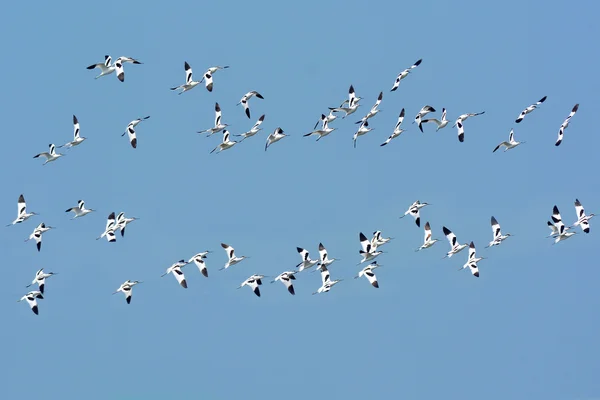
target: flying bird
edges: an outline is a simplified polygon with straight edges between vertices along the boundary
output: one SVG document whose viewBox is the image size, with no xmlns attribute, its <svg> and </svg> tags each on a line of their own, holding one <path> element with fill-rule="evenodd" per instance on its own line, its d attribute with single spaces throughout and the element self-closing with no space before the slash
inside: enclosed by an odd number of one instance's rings
<svg viewBox="0 0 600 400">
<path fill-rule="evenodd" d="M 507 141 L 502 142 L 495 147 L 493 151 L 494 152 L 496 152 L 501 146 L 505 147 L 504 152 L 508 151 L 509 150 L 518 146 L 520 144 L 525 143 L 527 142 L 519 142 L 514 140 L 514 131 L 515 130 L 511 129 L 509 135 L 509 139 L 508 143 Z"/>
<path fill-rule="evenodd" d="M 25 221 L 31 217 L 35 215 L 39 215 L 39 214 L 35 212 L 27 213 L 27 208 L 25 199 L 23 194 L 21 194 L 18 199 L 18 211 L 17 218 L 10 224 L 6 225 L 7 227 L 15 224 L 24 222 Z"/>
<path fill-rule="evenodd" d="M 580 226 L 582 231 L 585 233 L 589 233 L 590 231 L 589 220 L 596 215 L 592 213 L 586 215 L 585 211 L 580 201 L 577 198 L 574 203 L 577 216 L 577 220 L 570 228 L 577 226 Z"/>
<path fill-rule="evenodd" d="M 469 245 L 465 244 L 462 244 L 458 243 L 456 235 L 454 233 L 444 226 L 443 227 L 443 232 L 446 237 L 450 243 L 451 249 L 443 258 L 449 257 L 447 258 L 449 258 L 461 251 Z"/>
<path fill-rule="evenodd" d="M 464 127 L 461 121 L 457 121 L 456 123 L 458 138 L 461 143 L 464 142 Z"/>
<path fill-rule="evenodd" d="M 362 263 L 374 260 L 374 259 L 384 252 L 377 250 L 377 247 L 373 245 L 373 244 L 361 231 L 359 234 L 359 238 L 362 249 L 358 252 L 363 256 L 363 258 L 358 265 L 362 264 Z"/>
<path fill-rule="evenodd" d="M 335 115 L 334 111 L 330 109 L 330 111 L 328 115 L 326 117 L 323 113 L 320 118 L 315 125 L 313 129 L 316 129 L 319 123 L 321 123 L 323 127 L 325 123 L 325 122 L 330 123 L 337 119 L 337 115 Z"/>
<path fill-rule="evenodd" d="M 128 124 L 128 128 L 129 127 L 135 128 L 141 122 L 150 118 L 150 116 L 145 116 L 147 117 L 138 118 L 134 120 L 133 120 Z M 122 134 L 121 136 L 123 136 L 128 133 L 128 132 L 127 128 Z"/>
<path fill-rule="evenodd" d="M 117 216 L 114 231 L 120 230 L 122 238 L 123 236 L 124 238 L 125 230 L 126 226 L 130 223 L 134 221 L 140 219 L 136 217 L 126 217 L 124 213 L 125 212 L 120 212 Z"/>
<path fill-rule="evenodd" d="M 74 114 L 73 116 L 74 133 L 74 137 L 73 141 L 71 141 L 63 145 L 59 146 L 58 147 L 58 148 L 67 147 L 67 148 L 71 148 L 80 144 L 87 138 L 80 136 L 80 125 L 76 116 Z"/>
<path fill-rule="evenodd" d="M 209 67 L 207 71 L 205 72 L 201 81 L 200 82 L 204 81 L 206 89 L 210 92 L 212 92 L 213 88 L 213 74 L 220 70 L 225 69 L 230 67 L 228 66 L 217 66 L 213 67 Z"/>
<path fill-rule="evenodd" d="M 204 277 L 208 277 L 208 272 L 207 267 L 204 260 L 210 252 L 211 251 L 207 251 L 199 253 L 198 253 L 188 260 L 188 264 L 189 263 L 195 262 L 194 263 L 198 268 L 201 273 Z"/>
<path fill-rule="evenodd" d="M 555 242 L 552 244 L 556 244 L 561 241 L 565 240 L 577 233 L 573 231 L 569 231 L 567 227 L 563 223 L 560 213 L 556 205 L 554 205 L 553 210 L 553 214 L 551 218 L 555 228 Z"/>
<path fill-rule="evenodd" d="M 193 73 L 192 69 L 186 60 L 184 63 L 185 74 L 186 76 L 186 83 L 182 85 L 175 87 L 169 89 L 174 90 L 183 89 L 177 94 L 181 95 L 183 93 L 192 89 L 202 81 L 194 81 L 193 78 Z"/>
<path fill-rule="evenodd" d="M 259 286 L 262 285 L 262 279 L 266 276 L 254 274 L 248 278 L 243 282 L 241 284 L 238 288 L 239 289 L 243 287 L 244 286 L 249 286 L 253 291 L 255 295 L 259 297 L 261 296 Z"/>
<path fill-rule="evenodd" d="M 297 251 L 300 255 L 302 260 L 298 265 L 297 263 L 296 268 L 299 268 L 297 272 L 300 272 L 306 269 L 310 268 L 319 263 L 319 260 L 313 260 L 311 259 L 308 251 L 302 248 L 298 247 L 297 246 Z"/>
<path fill-rule="evenodd" d="M 56 153 L 55 146 L 54 144 L 49 144 L 49 152 L 43 152 L 38 154 L 33 157 L 34 158 L 44 157 L 47 160 L 41 165 L 45 165 L 50 162 L 54 161 L 63 156 L 64 156 L 64 154 Z"/>
<path fill-rule="evenodd" d="M 532 112 L 540 105 L 546 100 L 547 96 L 543 96 L 540 100 L 524 109 L 519 115 L 515 121 L 516 123 L 520 123 L 524 118 L 526 115 Z"/>
<path fill-rule="evenodd" d="M 421 123 L 422 124 L 431 122 L 436 124 L 437 127 L 436 132 L 443 128 L 447 126 L 449 122 L 450 121 L 446 119 L 447 113 L 447 112 L 445 108 L 443 108 L 442 111 L 441 120 L 435 119 L 437 118 L 424 119 L 420 121 Z"/>
<path fill-rule="evenodd" d="M 419 59 L 410 67 L 404 70 L 398 74 L 393 86 L 390 91 L 396 91 L 398 88 L 402 79 L 406 78 L 411 71 L 413 69 L 417 67 L 421 64 L 422 60 L 423 59 Z"/>
<path fill-rule="evenodd" d="M 76 215 L 71 219 L 79 218 L 77 217 L 82 217 L 92 212 L 97 211 L 93 209 L 86 209 L 84 200 L 78 200 L 78 204 L 76 207 L 72 207 L 66 210 L 65 212 L 72 212 Z"/>
<path fill-rule="evenodd" d="M 37 271 L 34 279 L 31 284 L 27 285 L 26 288 L 27 288 L 35 284 L 39 285 L 38 286 L 38 289 L 41 294 L 44 294 L 45 282 L 46 279 L 52 276 L 58 274 L 53 272 L 45 273 L 44 274 L 43 268 L 42 268 Z"/>
<path fill-rule="evenodd" d="M 329 292 L 332 287 L 336 284 L 342 281 L 342 279 L 336 280 L 331 280 L 329 271 L 328 271 L 327 267 L 323 266 L 321 266 L 321 272 L 322 284 L 321 286 L 317 291 L 313 293 L 313 295 L 322 293 L 327 292 Z"/>
<path fill-rule="evenodd" d="M 343 118 L 347 117 L 349 115 L 355 113 L 359 106 L 360 106 L 358 102 L 360 99 L 360 97 L 356 96 L 355 90 L 352 84 L 349 89 L 349 99 L 344 102 L 340 107 L 334 107 L 336 108 L 329 107 L 330 112 L 344 112 L 345 114 Z M 348 103 L 348 107 L 344 107 L 344 104 Z"/>
<path fill-rule="evenodd" d="M 422 108 L 415 117 L 413 124 L 416 122 L 421 132 L 423 133 L 422 122 L 422 117 L 423 117 L 429 113 L 437 111 L 432 106 L 426 105 L 422 107 Z"/>
<path fill-rule="evenodd" d="M 264 113 L 257 121 L 249 131 L 242 134 L 235 135 L 233 136 L 238 136 L 243 138 L 240 142 L 246 139 L 255 135 L 261 130 L 262 130 L 261 125 L 264 121 L 265 117 Z"/>
<path fill-rule="evenodd" d="M 217 154 L 221 152 L 222 151 L 229 149 L 239 142 L 230 140 L 230 134 L 225 128 L 223 131 L 223 135 L 222 142 L 218 145 L 210 152 L 211 154 L 217 150 L 218 150 Z"/>
<path fill-rule="evenodd" d="M 572 110 L 569 115 L 563 122 L 560 127 L 557 141 L 555 142 L 555 146 L 559 146 L 561 143 L 563 139 L 565 129 L 567 128 L 569 124 L 571 119 L 575 114 L 578 110 L 580 104 L 576 104 L 572 109 Z"/>
<path fill-rule="evenodd" d="M 377 248 L 382 246 L 387 243 L 394 238 L 391 237 L 385 238 L 382 236 L 382 232 L 378 230 L 378 231 L 373 232 L 373 236 L 371 240 L 371 243 L 373 247 Z"/>
<path fill-rule="evenodd" d="M 286 287 L 288 291 L 291 295 L 295 295 L 295 291 L 293 285 L 292 280 L 296 280 L 295 273 L 297 272 L 293 271 L 287 271 L 278 275 L 271 283 L 278 281 L 282 282 Z"/>
<path fill-rule="evenodd" d="M 319 253 L 319 268 L 322 264 L 326 267 L 333 263 L 335 261 L 340 259 L 333 258 L 329 258 L 328 256 L 328 252 L 327 250 L 322 243 L 319 243 L 318 249 Z"/>
<path fill-rule="evenodd" d="M 424 207 L 430 205 L 429 203 L 425 202 L 421 203 L 418 199 L 405 211 L 404 215 L 399 218 L 403 218 L 406 216 L 410 214 L 414 219 L 417 226 L 420 227 L 420 212 L 419 210 Z"/>
<path fill-rule="evenodd" d="M 418 251 L 432 247 L 435 243 L 439 241 L 439 239 L 432 239 L 432 233 L 429 221 L 425 223 L 424 230 L 424 243 L 415 251 Z"/>
<path fill-rule="evenodd" d="M 30 240 L 34 240 L 36 241 L 36 245 L 38 252 L 41 251 L 42 239 L 42 234 L 47 231 L 54 228 L 50 226 L 46 226 L 43 222 L 37 226 L 27 239 L 25 239 L 25 242 L 28 242 Z"/>
<path fill-rule="evenodd" d="M 289 135 L 285 134 L 283 130 L 279 127 L 277 127 L 274 131 L 274 132 L 269 135 L 267 139 L 265 147 L 265 151 L 267 151 L 268 147 L 274 143 L 280 140 Z"/>
<path fill-rule="evenodd" d="M 323 114 L 322 116 L 324 119 L 323 127 L 322 128 L 303 135 L 305 137 L 315 135 L 319 137 L 315 140 L 318 141 L 323 137 L 328 135 L 332 132 L 338 128 L 330 128 L 327 121 L 326 116 Z"/>
<path fill-rule="evenodd" d="M 353 278 L 357 279 L 363 276 L 366 277 L 369 282 L 373 287 L 378 288 L 379 288 L 379 286 L 377 278 L 374 272 L 373 271 L 374 269 L 383 266 L 379 264 L 375 261 L 365 267 L 360 271 L 359 271 L 358 275 Z"/>
<path fill-rule="evenodd" d="M 223 270 L 229 268 L 229 267 L 238 263 L 245 259 L 251 257 L 245 256 L 238 257 L 235 255 L 235 251 L 233 247 L 224 243 L 221 243 L 221 246 L 225 251 L 228 257 L 228 260 L 224 267 L 220 268 L 220 270 Z"/>
<path fill-rule="evenodd" d="M 137 285 L 138 284 L 143 282 L 139 281 L 134 281 L 128 280 L 121 284 L 120 286 L 113 294 L 113 295 L 118 293 L 121 292 L 125 294 L 125 296 L 127 304 L 131 304 L 132 290 L 133 286 Z"/>
<path fill-rule="evenodd" d="M 184 275 L 181 269 L 184 266 L 188 264 L 183 260 L 179 260 L 179 261 L 171 265 L 161 277 L 163 277 L 170 273 L 172 273 L 181 287 L 187 289 L 187 283 Z"/>
<path fill-rule="evenodd" d="M 356 142 L 358 137 L 364 135 L 373 130 L 375 129 L 373 128 L 369 128 L 369 124 L 367 119 L 359 126 L 359 128 L 355 133 L 353 137 L 353 145 L 355 149 L 356 147 Z"/>
<path fill-rule="evenodd" d="M 250 91 L 243 96 L 240 101 L 237 105 L 242 104 L 244 108 L 246 116 L 251 119 L 249 105 L 248 103 L 249 101 L 252 97 L 256 97 L 260 99 L 264 99 L 264 98 L 261 94 L 256 91 Z"/>
<path fill-rule="evenodd" d="M 103 63 L 99 63 L 93 64 L 87 67 L 88 70 L 92 70 L 96 68 L 100 69 L 101 73 L 97 76 L 96 75 L 95 79 L 111 74 L 115 71 L 116 67 L 115 65 L 111 65 L 112 61 L 112 59 L 109 55 L 105 55 L 105 60 Z"/>
<path fill-rule="evenodd" d="M 476 251 L 475 246 L 472 240 L 469 245 L 469 250 L 468 259 L 466 263 L 459 269 L 459 271 L 464 269 L 469 268 L 471 272 L 475 277 L 479 277 L 479 272 L 477 263 L 486 257 L 476 257 Z"/>
<path fill-rule="evenodd" d="M 506 240 L 509 237 L 513 235 L 509 233 L 502 235 L 501 229 L 500 225 L 494 216 L 492 216 L 491 219 L 491 225 L 493 233 L 493 240 L 486 247 L 486 248 L 494 246 L 500 245 L 502 241 Z"/>
<path fill-rule="evenodd" d="M 459 116 L 452 127 L 456 126 L 459 123 L 457 122 L 461 122 L 461 123 L 467 120 L 468 118 L 477 116 L 481 115 L 485 113 L 485 111 L 481 112 L 475 113 L 466 113 Z"/>
<path fill-rule="evenodd" d="M 210 136 L 223 130 L 229 125 L 227 124 L 223 124 L 222 121 L 222 112 L 220 106 L 218 102 L 216 102 L 215 105 L 215 120 L 214 127 L 213 127 L 209 129 L 197 132 L 198 133 L 207 133 L 208 131 L 208 136 Z"/>
<path fill-rule="evenodd" d="M 38 315 L 38 307 L 36 299 L 39 298 L 39 299 L 43 299 L 44 298 L 41 292 L 39 291 L 31 291 L 25 295 L 19 300 L 16 302 L 22 302 L 20 301 L 26 300 L 34 314 Z"/>
<path fill-rule="evenodd" d="M 364 116 L 361 120 L 357 121 L 356 124 L 363 123 L 374 116 L 382 110 L 378 108 L 382 100 L 383 94 L 381 91 L 376 102 L 372 107 L 368 114 Z"/>
<path fill-rule="evenodd" d="M 396 124 L 393 133 L 389 136 L 385 142 L 380 145 L 380 146 L 384 146 L 388 144 L 389 142 L 395 138 L 399 137 L 403 131 L 405 130 L 401 128 L 401 125 L 404 119 L 405 115 L 405 110 L 403 107 L 400 113 Z"/>
<path fill-rule="evenodd" d="M 95 239 L 98 240 L 104 237 L 106 237 L 108 242 L 112 243 L 116 242 L 115 229 L 116 231 L 116 222 L 115 213 L 111 212 L 108 217 L 107 219 L 106 226 L 104 231 L 100 236 Z"/>
</svg>

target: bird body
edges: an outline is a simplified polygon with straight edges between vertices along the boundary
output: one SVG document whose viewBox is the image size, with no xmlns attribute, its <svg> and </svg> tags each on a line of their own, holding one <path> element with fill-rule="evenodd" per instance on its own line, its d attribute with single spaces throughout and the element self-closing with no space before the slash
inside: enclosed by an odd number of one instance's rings
<svg viewBox="0 0 600 400">
<path fill-rule="evenodd" d="M 63 156 L 64 156 L 64 154 L 56 153 L 56 148 L 54 144 L 49 144 L 49 151 L 47 152 L 43 152 L 38 154 L 33 157 L 34 158 L 44 157 L 47 160 L 41 165 L 45 165 L 50 162 L 54 161 Z"/>
<path fill-rule="evenodd" d="M 72 212 L 76 215 L 71 219 L 82 217 L 90 213 L 96 211 L 93 209 L 89 209 L 85 207 L 85 202 L 82 200 L 78 200 L 78 204 L 76 207 L 72 207 L 66 210 L 65 212 Z"/>
<path fill-rule="evenodd" d="M 6 227 L 13 225 L 24 222 L 25 221 L 31 217 L 35 215 L 40 215 L 35 212 L 32 212 L 28 213 L 27 211 L 27 207 L 25 199 L 23 194 L 21 194 L 18 199 L 18 209 L 17 218 L 11 223 L 5 226 L 8 226 Z"/>
</svg>

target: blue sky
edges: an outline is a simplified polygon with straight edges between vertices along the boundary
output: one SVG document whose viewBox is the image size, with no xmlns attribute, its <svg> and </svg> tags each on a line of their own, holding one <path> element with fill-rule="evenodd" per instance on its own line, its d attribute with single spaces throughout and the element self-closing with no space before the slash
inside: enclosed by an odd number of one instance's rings
<svg viewBox="0 0 600 400">
<path fill-rule="evenodd" d="M 591 232 L 552 247 L 546 224 L 555 203 L 568 223 L 575 221 L 574 200 L 579 197 L 588 212 L 600 211 L 595 154 L 600 142 L 593 128 L 599 85 L 593 39 L 600 34 L 594 15 L 600 10 L 592 3 L 579 10 L 564 2 L 444 2 L 399 4 L 393 1 L 326 3 L 309 0 L 290 4 L 263 2 L 170 2 L 150 5 L 144 2 L 57 3 L 32 6 L 11 2 L 0 27 L 4 40 L 5 70 L 2 76 L 3 186 L 0 207 L 6 224 L 15 219 L 17 197 L 23 192 L 30 210 L 42 214 L 20 225 L 1 229 L 3 277 L 0 286 L 2 376 L 0 398 L 15 398 L 31 390 L 50 399 L 161 399 L 188 396 L 216 399 L 393 398 L 430 399 L 591 399 L 600 397 L 598 335 L 598 234 L 594 218 Z M 345 279 L 328 294 L 310 296 L 320 285 L 319 274 L 300 273 L 293 298 L 281 284 L 263 284 L 261 299 L 236 287 L 253 272 L 274 276 L 298 264 L 297 245 L 316 255 L 319 241 L 340 261 L 330 266 L 332 277 Z M 354 277 L 359 270 L 358 234 L 378 230 L 394 238 L 380 258 L 379 291 Z M 361 112 L 331 125 L 339 129 L 318 142 L 301 136 L 310 131 L 321 113 L 345 99 L 350 83 L 363 98 Z M 216 100 L 233 135 L 248 130 L 261 114 L 266 114 L 263 132 L 220 155 L 209 154 L 222 135 L 207 138 L 194 132 L 212 127 Z M 410 121 L 425 104 L 447 109 L 451 121 L 464 112 L 487 112 L 465 122 L 466 141 L 459 144 L 455 129 L 426 126 L 424 135 Z M 474 241 L 484 259 L 479 280 L 458 269 L 466 260 L 466 252 L 442 261 L 448 245 L 441 232 L 443 224 L 453 230 L 461 241 Z M 76 115 L 88 140 L 64 158 L 43 167 L 32 156 L 72 138 L 71 115 Z M 184 268 L 190 288 L 180 289 L 172 276 L 159 278 L 170 264 L 206 249 L 214 251 L 207 260 L 210 277 L 206 280 L 192 264 Z M 189 61 L 197 79 L 209 65 L 231 65 L 216 73 L 213 93 L 199 87 L 179 96 L 168 89 L 184 82 L 183 61 Z M 138 57 L 144 65 L 125 64 L 126 82 L 119 83 L 114 75 L 96 80 L 86 66 L 103 60 L 104 55 Z M 397 219 L 417 199 L 431 203 L 421 214 L 442 241 L 429 250 L 414 253 L 424 237 L 411 218 Z M 60 273 L 48 280 L 38 316 L 18 302 L 38 268 Z M 114 244 L 96 240 L 111 210 L 139 217 Z M 354 124 L 371 106 L 383 90 L 382 110 L 370 123 L 376 129 L 351 146 Z M 482 249 L 491 240 L 490 215 L 515 236 L 497 248 Z M 58 227 L 44 235 L 42 251 L 23 241 L 40 221 Z M 138 148 L 134 150 L 121 134 L 130 120 L 150 114 L 151 118 L 138 126 Z M 227 261 L 220 242 L 229 243 L 249 259 L 225 271 L 217 271 Z M 134 289 L 132 305 L 111 294 L 127 279 L 145 281 Z M 405 133 L 385 147 L 378 146 L 391 134 L 401 107 L 406 108 Z M 506 153 L 492 151 L 514 126 L 516 139 L 528 143 Z M 581 103 L 560 147 L 554 147 L 558 128 L 575 103 Z M 76 221 L 65 211 L 80 199 L 99 211 Z M 266 99 L 251 99 L 252 120 L 235 104 L 249 90 L 258 90 Z M 421 57 L 423 61 L 393 94 L 389 92 L 397 74 Z M 513 122 L 521 110 L 546 94 L 547 102 L 518 125 Z M 263 151 L 267 135 L 280 125 L 290 136 Z"/>
</svg>

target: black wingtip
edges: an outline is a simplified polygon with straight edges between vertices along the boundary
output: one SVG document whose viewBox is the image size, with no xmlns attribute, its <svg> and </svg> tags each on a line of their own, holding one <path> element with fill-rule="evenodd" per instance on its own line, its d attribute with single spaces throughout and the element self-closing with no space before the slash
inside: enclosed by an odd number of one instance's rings
<svg viewBox="0 0 600 400">
<path fill-rule="evenodd" d="M 295 291 L 293 286 L 291 284 L 288 288 L 288 290 L 291 295 L 295 295 Z"/>
<path fill-rule="evenodd" d="M 447 227 L 443 226 L 443 233 L 446 235 L 450 234 L 451 232 Z"/>
<path fill-rule="evenodd" d="M 37 306 L 33 306 L 32 309 L 33 313 L 37 315 L 38 315 L 38 306 L 36 305 Z"/>
<path fill-rule="evenodd" d="M 473 274 L 475 277 L 479 277 L 479 271 L 478 271 Z"/>
<path fill-rule="evenodd" d="M 368 240 L 365 235 L 361 232 L 360 231 L 359 238 L 361 242 L 366 241 Z"/>
<path fill-rule="evenodd" d="M 254 292 L 256 296 L 260 297 L 261 295 L 259 287 L 255 287 L 257 288 L 254 288 Z"/>
<path fill-rule="evenodd" d="M 250 109 L 248 108 L 246 108 L 245 112 L 248 118 L 251 118 L 250 111 Z"/>
<path fill-rule="evenodd" d="M 38 252 L 41 251 L 41 242 L 38 242 L 36 245 Z"/>
<path fill-rule="evenodd" d="M 378 288 L 379 288 L 379 286 L 378 281 L 374 281 L 372 284 L 373 287 Z"/>
<path fill-rule="evenodd" d="M 134 149 L 137 148 L 137 138 L 133 138 L 131 141 L 131 145 Z"/>
<path fill-rule="evenodd" d="M 117 78 L 120 80 L 118 81 L 124 82 L 124 73 L 121 73 L 117 75 Z"/>
<path fill-rule="evenodd" d="M 188 288 L 186 280 L 185 279 L 181 281 L 181 286 L 186 289 Z"/>
<path fill-rule="evenodd" d="M 130 304 L 131 300 L 131 295 L 130 297 L 126 297 L 126 300 L 127 304 Z"/>
</svg>

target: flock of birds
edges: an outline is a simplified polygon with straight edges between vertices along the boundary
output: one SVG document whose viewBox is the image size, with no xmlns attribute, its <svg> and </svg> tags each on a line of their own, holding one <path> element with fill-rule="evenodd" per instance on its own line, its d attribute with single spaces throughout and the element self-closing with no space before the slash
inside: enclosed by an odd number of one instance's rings
<svg viewBox="0 0 600 400">
<path fill-rule="evenodd" d="M 274 277 L 270 283 L 281 282 L 291 295 L 295 295 L 294 282 L 298 273 L 316 266 L 312 271 L 321 271 L 321 285 L 313 294 L 326 293 L 344 279 L 332 279 L 328 267 L 338 259 L 330 257 L 324 245 L 319 242 L 317 259 L 312 259 L 308 250 L 297 246 L 297 251 L 301 259 L 295 270 L 285 271 Z M 385 252 L 380 249 L 393 238 L 384 238 L 381 231 L 375 231 L 370 239 L 360 231 L 359 236 L 361 261 L 356 265 L 365 265 L 354 278 L 365 278 L 375 288 L 379 288 L 379 282 L 373 270 L 382 266 L 375 258 Z M 329 107 L 329 114 L 322 114 L 311 132 L 304 134 L 305 137 L 316 136 L 318 141 L 336 130 L 329 125 L 341 115 L 343 119 L 357 111 L 361 97 L 357 96 L 354 87 L 350 85 L 347 99 L 337 107 Z M 577 234 L 573 228 L 579 226 L 584 233 L 590 233 L 589 220 L 595 215 L 587 213 L 577 198 L 574 203 L 577 219 L 570 227 L 563 223 L 558 207 L 554 206 L 551 218 L 547 223 L 551 231 L 549 238 L 554 238 L 554 245 Z M 197 133 L 206 133 L 208 137 L 222 131 L 222 141 L 211 152 L 221 152 L 258 134 L 265 119 L 264 113 L 248 131 L 234 136 L 242 139 L 235 141 L 227 130 L 228 124 L 223 122 L 220 105 L 216 101 L 214 126 Z M 466 261 L 459 270 L 469 269 L 474 277 L 479 277 L 478 263 L 486 257 L 477 257 L 474 241 L 461 243 L 450 229 L 443 225 L 442 230 L 451 247 L 443 258 L 450 258 L 465 249 L 469 249 Z M 162 276 L 172 274 L 183 289 L 188 287 L 183 268 L 194 263 L 205 278 L 209 276 L 205 260 L 212 251 L 203 251 L 186 260 L 182 259 L 172 264 Z M 170 89 L 181 94 L 191 90 L 204 81 L 207 92 L 212 92 L 214 87 L 214 74 L 218 71 L 228 69 L 230 66 L 217 66 L 208 68 L 199 82 L 194 80 L 191 66 L 184 62 L 185 83 Z M 124 212 L 117 213 L 111 212 L 108 216 L 104 230 L 96 239 L 105 239 L 110 243 L 116 242 L 118 232 L 124 238 L 126 226 L 139 218 L 125 216 Z M 124 63 L 143 64 L 134 58 L 120 56 L 113 64 L 111 56 L 106 55 L 104 62 L 90 65 L 88 69 L 99 69 L 100 73 L 95 79 L 115 73 L 120 83 L 125 81 Z M 26 300 L 34 314 L 39 314 L 37 299 L 43 299 L 46 279 L 57 274 L 41 268 L 37 271 L 33 280 L 27 287 L 37 284 L 38 290 L 28 292 L 19 301 Z M 423 133 L 423 124 L 434 123 L 437 131 L 448 126 L 447 110 L 443 107 L 440 119 L 424 117 L 437 111 L 434 107 L 425 104 L 412 121 Z M 383 99 L 383 92 L 380 92 L 374 105 L 360 120 L 356 121 L 358 128 L 353 137 L 353 143 L 356 148 L 357 139 L 373 130 L 368 122 L 380 112 L 379 107 Z M 504 235 L 496 218 L 491 216 L 492 239 L 485 248 L 498 246 L 511 236 L 510 232 Z M 249 256 L 236 256 L 234 247 L 225 243 L 220 243 L 228 259 L 220 270 L 224 270 L 245 260 Z M 431 204 L 417 200 L 409 206 L 401 218 L 409 215 L 413 217 L 417 227 L 421 227 L 421 210 Z M 18 216 L 9 226 L 23 223 L 38 213 L 28 212 L 24 195 L 18 197 Z M 253 274 L 241 283 L 238 289 L 248 285 L 256 296 L 261 296 L 260 287 L 267 275 Z M 457 118 L 452 126 L 457 128 L 459 142 L 464 142 L 465 137 L 464 124 L 468 118 L 483 115 L 485 111 L 473 113 L 464 113 Z M 131 147 L 137 148 L 137 137 L 135 129 L 140 123 L 151 117 L 147 116 L 130 121 L 122 135 L 128 135 Z M 37 251 L 41 251 L 43 234 L 54 228 L 41 222 L 25 241 L 35 240 Z M 83 143 L 86 138 L 80 135 L 80 126 L 77 117 L 73 115 L 74 139 L 58 147 L 71 149 Z M 260 93 L 253 90 L 243 95 L 237 105 L 242 105 L 247 118 L 251 118 L 249 101 L 253 98 L 265 99 Z M 73 219 L 81 218 L 95 211 L 85 207 L 85 200 L 79 200 L 76 206 L 68 208 L 65 212 L 73 213 Z M 406 110 L 402 108 L 392 134 L 379 146 L 385 146 L 404 132 L 402 126 Z M 424 224 L 424 242 L 416 251 L 428 249 L 441 239 L 433 238 L 430 222 Z M 390 91 L 396 91 L 403 80 L 422 63 L 422 58 L 398 74 Z M 131 302 L 133 286 L 143 282 L 127 280 L 112 294 L 124 293 L 127 304 Z M 45 157 L 44 165 L 57 160 L 65 155 L 56 152 L 56 146 L 50 143 L 49 151 L 37 154 L 34 158 Z M 288 136 L 281 127 L 277 127 L 266 139 L 265 151 L 273 144 Z M 577 103 L 560 127 L 555 145 L 559 146 L 563 140 L 565 130 L 579 107 Z M 524 109 L 514 122 L 519 123 L 547 100 L 545 96 Z M 516 142 L 511 128 L 508 141 L 503 141 L 494 148 L 495 153 L 502 146 L 506 152 L 524 142 Z"/>
</svg>

